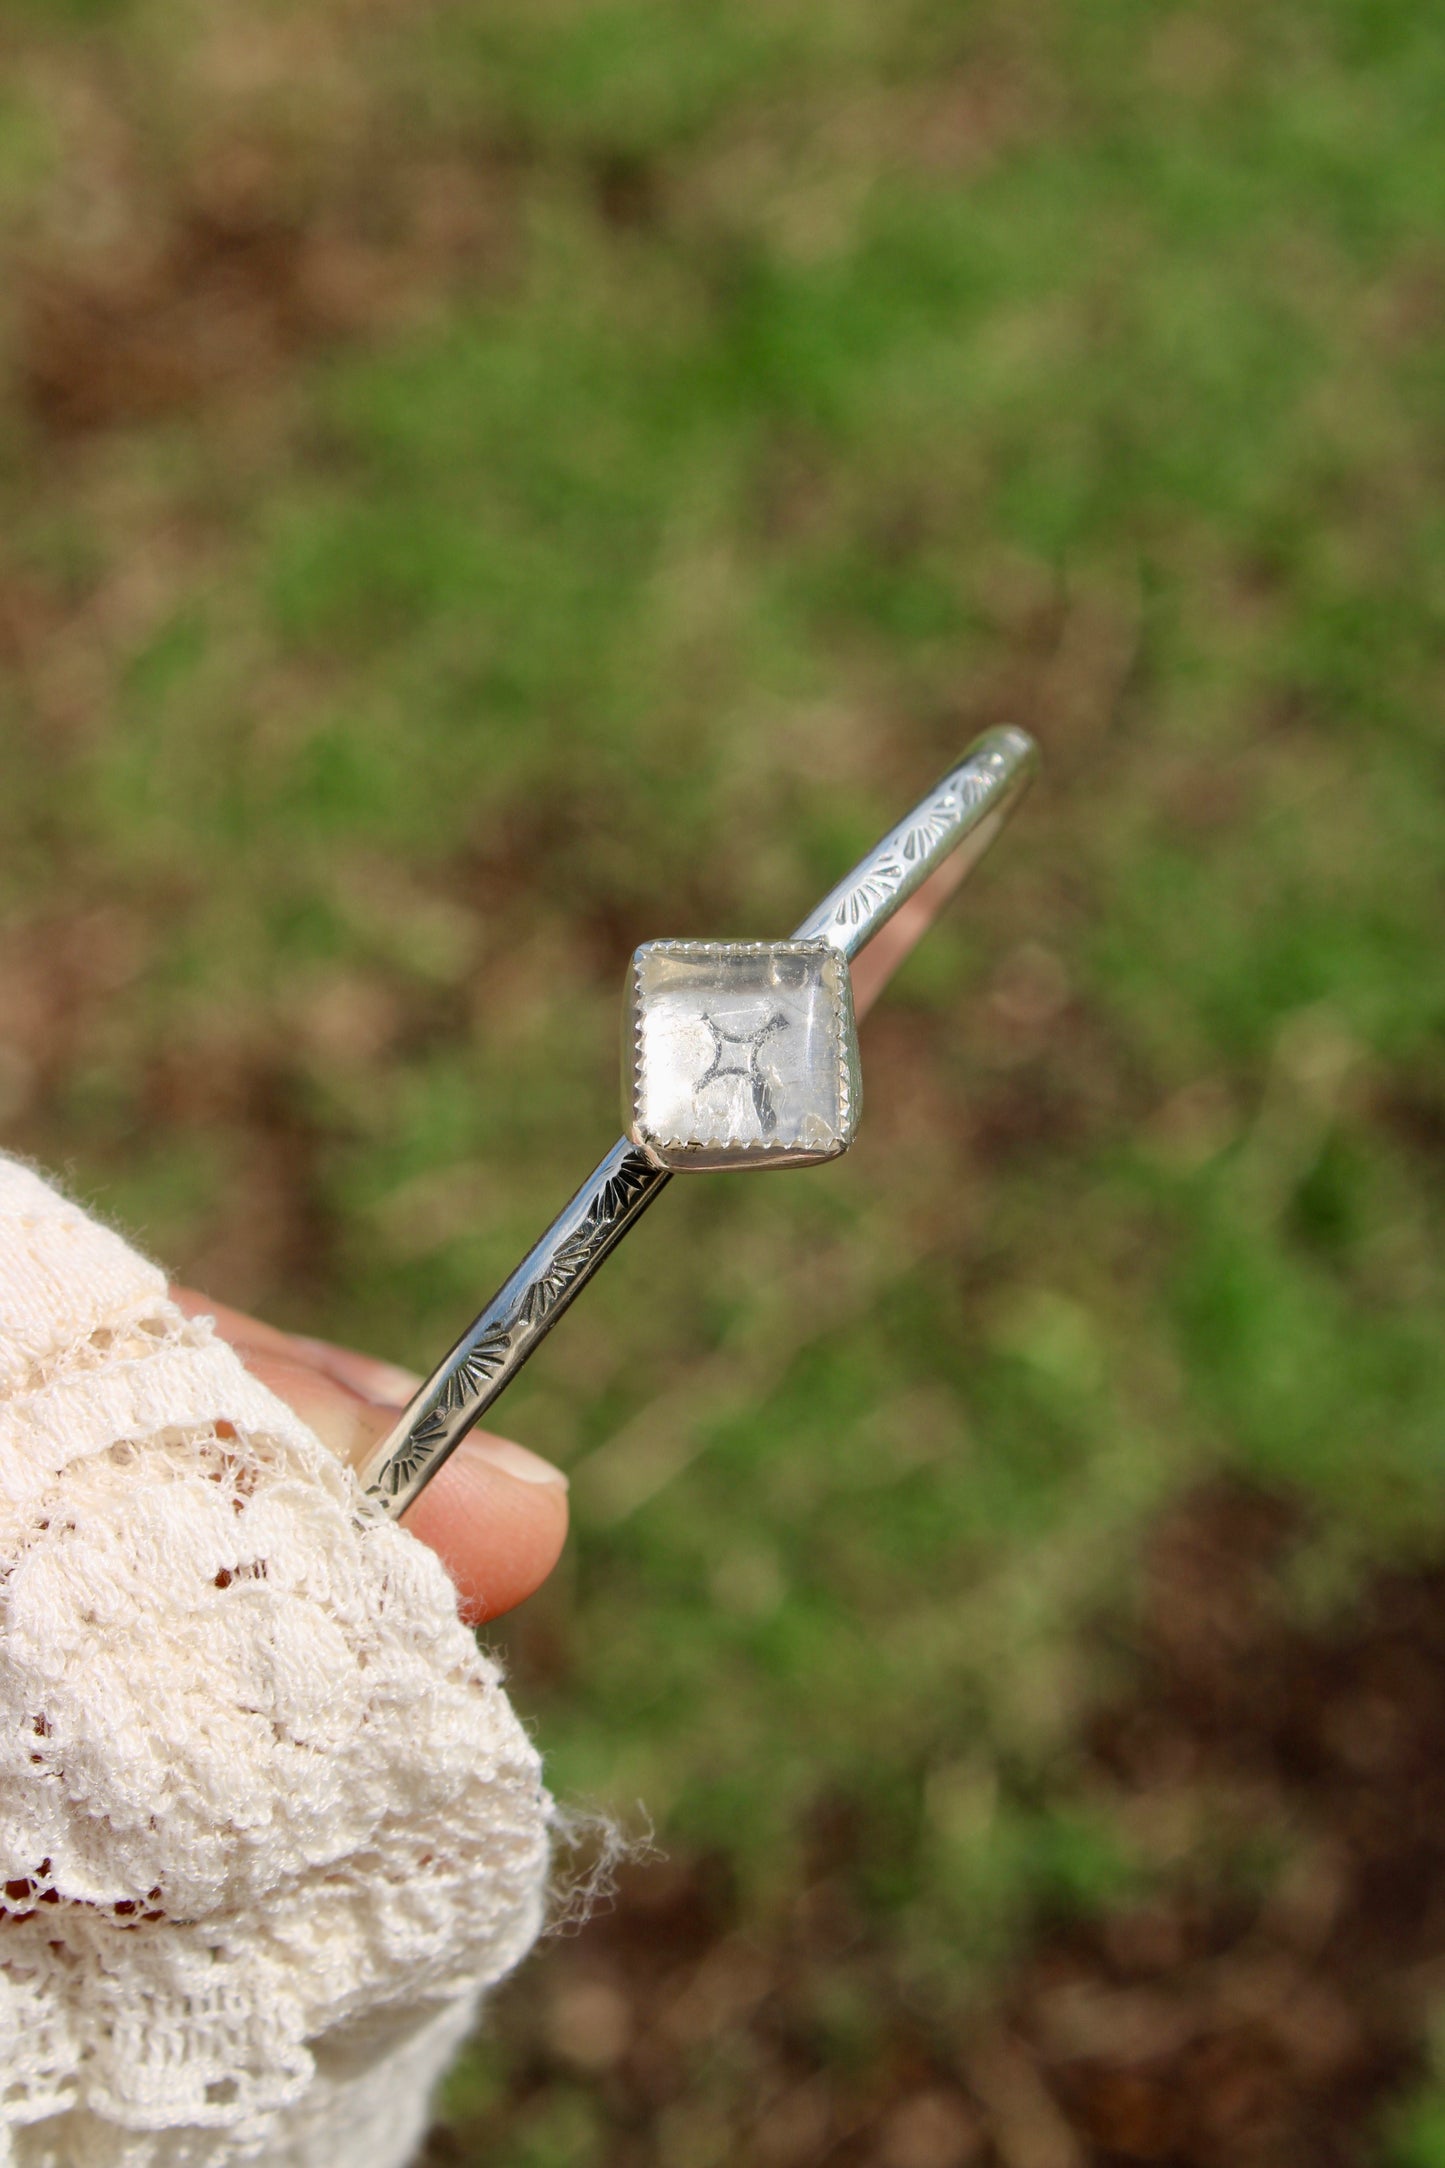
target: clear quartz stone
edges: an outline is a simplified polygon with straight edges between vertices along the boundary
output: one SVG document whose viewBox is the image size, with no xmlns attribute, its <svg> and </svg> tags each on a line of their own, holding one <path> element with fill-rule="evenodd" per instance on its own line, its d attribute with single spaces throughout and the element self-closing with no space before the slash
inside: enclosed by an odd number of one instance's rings
<svg viewBox="0 0 1445 2168">
<path fill-rule="evenodd" d="M 633 960 L 630 1004 L 630 1135 L 657 1163 L 674 1169 L 805 1164 L 836 1157 L 851 1142 L 859 1109 L 856 1039 L 847 962 L 825 942 L 758 944 L 655 942 L 638 950 Z"/>
</svg>

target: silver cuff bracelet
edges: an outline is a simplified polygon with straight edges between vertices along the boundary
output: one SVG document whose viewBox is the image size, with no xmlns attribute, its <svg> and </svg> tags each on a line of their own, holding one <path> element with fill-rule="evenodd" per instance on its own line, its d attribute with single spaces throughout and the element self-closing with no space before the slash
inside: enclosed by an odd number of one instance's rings
<svg viewBox="0 0 1445 2168">
<path fill-rule="evenodd" d="M 629 971 L 626 1020 L 628 1129 L 432 1374 L 359 1472 L 364 1491 L 394 1516 L 405 1511 L 480 1416 L 493 1404 L 578 1292 L 677 1171 L 807 1165 L 839 1156 L 853 1139 L 862 1106 L 850 963 L 905 902 L 954 852 L 965 852 L 965 874 L 986 851 L 1033 777 L 1036 747 L 1022 730 L 991 730 L 808 916 L 790 939 L 776 943 L 655 940 L 636 951 Z"/>
</svg>

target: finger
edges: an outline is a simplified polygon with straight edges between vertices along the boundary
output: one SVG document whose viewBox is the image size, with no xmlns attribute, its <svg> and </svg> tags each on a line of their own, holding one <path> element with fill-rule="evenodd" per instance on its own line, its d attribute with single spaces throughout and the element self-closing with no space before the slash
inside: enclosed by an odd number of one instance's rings
<svg viewBox="0 0 1445 2168">
<path fill-rule="evenodd" d="M 438 1553 L 457 1588 L 463 1616 L 473 1623 L 496 1617 L 532 1595 L 555 1565 L 565 1540 L 568 1523 L 567 1484 L 562 1472 L 518 1444 L 475 1430 L 459 1446 L 404 1517 L 405 1526 Z M 240 1344 L 237 1349 L 248 1369 L 290 1406 L 338 1456 L 357 1466 L 395 1423 L 397 1408 L 374 1405 L 294 1354 L 284 1335 L 273 1335 L 285 1344 L 285 1353 Z"/>
<path fill-rule="evenodd" d="M 943 862 L 899 908 L 859 954 L 851 966 L 855 1012 L 860 1019 L 868 1012 L 892 976 L 961 883 L 972 862 L 967 849 L 960 849 Z"/>
<path fill-rule="evenodd" d="M 315 1367 L 371 1402 L 391 1408 L 405 1407 L 423 1382 L 420 1376 L 396 1365 L 309 1336 L 292 1335 L 178 1284 L 171 1287 L 171 1297 L 187 1316 L 210 1315 L 222 1337 L 235 1347 L 289 1358 L 300 1355 Z"/>
<path fill-rule="evenodd" d="M 565 1544 L 568 1526 L 567 1479 L 551 1464 L 509 1440 L 474 1430 L 463 1440 L 403 1517 L 403 1524 L 438 1554 L 458 1589 L 463 1617 L 475 1624 L 505 1613 L 532 1595 L 554 1568 Z"/>
<path fill-rule="evenodd" d="M 359 1394 L 370 1403 L 396 1410 L 406 1407 L 425 1381 L 421 1376 L 389 1362 L 307 1336 L 295 1335 L 292 1344 L 311 1359 L 316 1367 Z"/>
</svg>

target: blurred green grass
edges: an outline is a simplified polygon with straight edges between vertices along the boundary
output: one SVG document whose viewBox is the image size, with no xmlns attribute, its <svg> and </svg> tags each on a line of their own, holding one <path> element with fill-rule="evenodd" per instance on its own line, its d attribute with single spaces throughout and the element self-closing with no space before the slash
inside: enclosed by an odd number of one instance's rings
<svg viewBox="0 0 1445 2168">
<path fill-rule="evenodd" d="M 1042 738 L 1045 778 L 1017 825 L 870 1027 L 868 1123 L 849 1162 L 805 1182 L 679 1184 L 507 1401 L 508 1425 L 573 1468 L 577 1539 L 554 1584 L 505 1635 L 560 1793 L 655 1818 L 662 1843 L 720 1852 L 759 1918 L 796 1884 L 817 1803 L 844 1796 L 866 1821 L 866 1899 L 892 1939 L 900 1992 L 961 2008 L 1040 1908 L 1103 1903 L 1157 1864 L 1078 1791 L 1069 1746 L 1098 1670 L 1083 1624 L 1127 1592 L 1141 1526 L 1204 1470 L 1232 1465 L 1311 1499 L 1321 1587 L 1387 1550 L 1438 1544 L 1445 1516 L 1439 1221 L 1445 1105 L 1441 746 L 1445 24 L 1437 7 L 1368 0 L 1238 6 L 596 4 L 247 11 L 121 1 L 10 14 L 0 168 L 11 393 L 0 417 L 0 878 L 6 913 L 6 1144 L 41 1157 L 215 1294 L 425 1367 L 615 1133 L 616 999 L 629 947 L 650 935 L 777 931 L 987 722 L 1016 719 Z M 132 259 L 154 268 L 213 158 L 311 240 L 298 278 L 342 282 L 360 248 L 400 263 L 406 305 L 245 367 L 245 283 L 218 286 L 221 332 L 188 396 L 117 392 L 100 422 L 56 424 L 55 290 Z M 458 258 L 410 204 L 440 160 L 490 238 Z M 506 2159 L 592 2158 L 564 2103 L 555 2145 Z"/>
</svg>

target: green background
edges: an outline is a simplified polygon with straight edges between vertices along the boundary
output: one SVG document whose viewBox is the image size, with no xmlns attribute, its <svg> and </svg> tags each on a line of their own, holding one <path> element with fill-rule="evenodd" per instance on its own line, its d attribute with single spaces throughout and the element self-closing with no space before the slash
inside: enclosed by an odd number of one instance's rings
<svg viewBox="0 0 1445 2168">
<path fill-rule="evenodd" d="M 13 0 L 0 16 L 0 1114 L 2 1131 L 215 1296 L 426 1368 L 617 1132 L 617 1008 L 626 956 L 645 937 L 780 933 L 984 726 L 1016 720 L 1042 741 L 1044 776 L 1017 822 L 865 1030 L 868 1118 L 847 1161 L 804 1178 L 677 1183 L 506 1400 L 506 1426 L 572 1472 L 576 1538 L 553 1582 L 498 1638 L 560 1796 L 653 1830 L 664 1861 L 631 1870 L 617 1916 L 538 1959 L 449 2093 L 434 2159 L 523 2166 L 875 2160 L 885 2168 L 1303 2158 L 1272 2140 L 1106 2139 L 1066 2098 L 1022 2123 L 969 2056 L 1041 1939 L 1193 1886 L 1270 1897 L 1309 1834 L 1291 1804 L 1194 1807 L 1127 1813 L 1089 1755 L 1090 1712 L 1130 1686 L 1151 1532 L 1201 1494 L 1286 1500 L 1294 1533 L 1269 1582 L 1291 1632 L 1349 1631 L 1382 1572 L 1426 1573 L 1445 1533 L 1440 1214 L 1445 1120 L 1441 634 L 1445 611 L 1445 13 L 1431 1 L 645 0 L 203 6 L 178 0 Z M 632 1932 L 643 1983 L 748 1951 L 792 2014 L 783 2048 L 745 2014 L 677 2045 L 618 1953 Z M 1407 2054 L 1313 2159 L 1445 2162 L 1424 2013 Z M 650 1936 L 647 1888 L 714 1892 L 685 1964 Z M 820 1887 L 845 1900 L 855 1939 L 819 1943 L 797 1923 Z"/>
</svg>

